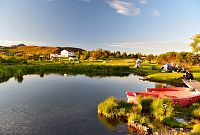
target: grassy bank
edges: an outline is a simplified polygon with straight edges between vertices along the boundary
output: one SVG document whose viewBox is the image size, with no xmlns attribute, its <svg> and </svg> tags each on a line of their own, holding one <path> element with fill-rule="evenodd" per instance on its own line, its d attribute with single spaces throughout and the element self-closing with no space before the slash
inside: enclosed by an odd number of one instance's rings
<svg viewBox="0 0 200 135">
<path fill-rule="evenodd" d="M 129 67 L 127 66 L 118 66 L 98 65 L 88 65 L 71 63 L 65 64 L 55 64 L 51 63 L 41 64 L 37 64 L 33 63 L 35 64 L 23 65 L 0 65 L 0 82 L 4 82 L 8 80 L 10 78 L 15 77 L 20 83 L 23 79 L 23 75 L 32 74 L 37 74 L 41 76 L 42 78 L 44 75 L 45 74 L 56 73 L 62 75 L 66 74 L 69 75 L 74 75 L 83 74 L 90 77 L 97 76 L 103 77 L 104 76 L 128 76 L 130 73 L 131 72 Z"/>
<path fill-rule="evenodd" d="M 132 68 L 132 72 L 137 75 L 142 76 L 144 76 L 149 79 L 149 81 L 155 82 L 159 82 L 169 84 L 175 86 L 184 86 L 183 82 L 182 81 L 182 76 L 186 73 L 180 73 L 174 72 L 170 73 L 164 72 L 160 72 L 159 70 L 161 67 L 161 65 L 153 64 L 143 64 L 141 68 L 138 69 Z M 200 81 L 200 67 L 198 66 L 192 66 L 187 68 L 194 73 L 193 74 L 193 75 L 196 80 Z"/>
<path fill-rule="evenodd" d="M 109 97 L 102 102 L 98 105 L 98 113 L 101 120 L 101 121 L 107 125 L 107 127 L 111 127 L 113 128 L 118 126 L 116 125 L 123 123 L 127 123 L 129 129 L 132 129 L 138 132 L 140 132 L 142 126 L 142 130 L 144 130 L 148 129 L 148 133 L 154 132 L 161 133 L 169 134 L 173 132 L 174 134 L 178 134 L 181 132 L 179 131 L 184 132 L 188 134 L 196 134 L 200 133 L 199 127 L 200 109 L 200 103 L 194 103 L 192 106 L 188 107 L 183 107 L 175 106 L 170 99 L 166 99 L 147 97 L 139 97 L 138 99 L 138 103 L 137 105 L 131 104 L 126 103 L 125 101 L 119 100 L 113 97 Z M 183 120 L 182 122 L 178 121 L 177 118 L 182 118 Z M 193 133 L 190 132 L 193 131 Z"/>
<path fill-rule="evenodd" d="M 9 65 L 0 65 L 0 76 L 11 77 L 15 74 L 16 74 L 17 70 L 22 70 L 23 74 L 34 73 L 38 74 L 43 73 L 62 73 L 60 74 L 66 73 L 74 75 L 79 74 L 85 74 L 88 76 L 93 76 L 98 75 L 102 76 L 121 75 L 125 74 L 132 73 L 136 75 L 143 76 L 147 77 L 150 81 L 155 82 L 160 82 L 176 86 L 181 86 L 185 85 L 182 82 L 182 77 L 183 73 L 163 73 L 159 72 L 159 68 L 160 69 L 162 65 L 154 64 L 142 64 L 142 68 L 134 68 L 134 61 L 130 59 L 114 59 L 116 60 L 95 61 L 89 62 L 91 61 L 83 61 L 79 63 L 72 62 L 68 61 L 57 62 L 47 61 L 28 61 L 26 64 L 22 65 L 15 65 L 17 64 Z M 194 78 L 200 81 L 200 68 L 197 66 L 192 66 L 188 68 L 194 73 Z"/>
</svg>

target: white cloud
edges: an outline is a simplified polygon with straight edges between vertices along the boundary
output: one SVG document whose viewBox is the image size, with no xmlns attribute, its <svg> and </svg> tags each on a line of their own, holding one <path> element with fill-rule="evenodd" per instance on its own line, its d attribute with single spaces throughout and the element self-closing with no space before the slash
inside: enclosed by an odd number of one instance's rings
<svg viewBox="0 0 200 135">
<path fill-rule="evenodd" d="M 90 0 L 78 0 L 76 1 L 83 2 L 90 3 L 92 1 Z"/>
<path fill-rule="evenodd" d="M 147 3 L 147 0 L 139 0 L 140 3 L 145 4 Z"/>
<path fill-rule="evenodd" d="M 141 12 L 140 8 L 135 7 L 135 5 L 133 3 L 127 2 L 120 0 L 109 0 L 108 3 L 109 4 L 111 8 L 115 9 L 118 14 L 121 14 L 127 16 L 136 16 L 140 14 Z"/>
<path fill-rule="evenodd" d="M 141 52 L 147 54 L 154 53 L 152 54 L 157 54 L 164 53 L 168 51 L 174 51 L 178 52 L 185 51 L 191 51 L 190 47 L 189 47 L 188 43 L 184 42 L 180 42 L 176 41 L 178 42 L 127 42 L 111 43 L 104 43 L 104 45 L 108 45 L 107 46 L 112 48 L 112 49 L 116 48 L 115 49 L 127 50 L 132 50 L 137 52 Z"/>
<path fill-rule="evenodd" d="M 151 13 L 149 14 L 152 16 L 160 16 L 160 13 L 158 9 L 153 9 Z"/>
</svg>

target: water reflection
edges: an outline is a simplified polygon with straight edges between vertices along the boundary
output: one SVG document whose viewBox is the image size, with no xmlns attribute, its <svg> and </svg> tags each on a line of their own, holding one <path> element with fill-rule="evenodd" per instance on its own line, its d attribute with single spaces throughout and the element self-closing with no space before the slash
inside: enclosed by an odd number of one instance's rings
<svg viewBox="0 0 200 135">
<path fill-rule="evenodd" d="M 151 127 L 151 128 L 147 126 L 148 127 L 147 134 L 151 134 L 166 135 L 183 134 L 190 131 L 186 130 L 183 130 L 183 128 L 173 128 L 165 125 L 161 122 L 156 120 L 152 120 L 152 121 L 147 124 L 152 126 Z M 104 117 L 100 115 L 98 115 L 98 119 L 105 125 L 105 127 L 110 129 L 113 130 L 117 129 L 118 127 L 124 125 L 122 126 L 126 126 L 129 132 L 129 134 L 143 134 L 145 133 L 141 130 L 137 130 L 139 129 L 135 127 L 132 127 L 128 126 L 127 121 L 128 120 L 122 119 L 109 119 Z"/>
<path fill-rule="evenodd" d="M 22 83 L 23 80 L 23 76 L 18 76 L 16 77 L 15 75 L 14 79 L 19 83 Z"/>
<path fill-rule="evenodd" d="M 128 122 L 127 121 L 126 119 L 109 119 L 102 116 L 98 114 L 98 118 L 106 127 L 110 129 L 114 129 L 118 126 L 120 125 L 124 125 Z"/>
<path fill-rule="evenodd" d="M 0 134 L 22 134 L 31 135 L 46 134 L 51 135 L 60 134 L 58 135 L 73 134 L 80 135 L 84 134 L 91 135 L 114 135 L 129 134 L 125 120 L 111 120 L 103 118 L 99 116 L 97 118 L 97 105 L 106 98 L 110 96 L 116 97 L 120 99 L 126 100 L 126 90 L 137 91 L 145 91 L 145 88 L 150 87 L 157 87 L 155 83 L 146 81 L 139 80 L 139 77 L 134 75 L 129 72 L 120 72 L 120 69 L 110 69 L 104 70 L 100 69 L 90 70 L 90 72 L 86 69 L 75 68 L 71 69 L 65 67 L 55 68 L 36 68 L 32 67 L 28 68 L 27 67 L 19 70 L 17 69 L 6 68 L 6 70 L 0 71 L 0 82 L 8 82 L 6 83 L 0 83 Z"/>
<path fill-rule="evenodd" d="M 63 66 L 53 67 L 49 66 L 49 67 L 30 66 L 20 67 L 10 66 L 9 68 L 5 68 L 0 70 L 0 83 L 5 82 L 7 82 L 10 78 L 14 77 L 17 82 L 22 83 L 24 74 L 25 75 L 32 74 L 38 74 L 41 78 L 49 74 L 57 74 L 63 76 L 70 75 L 74 76 L 82 74 L 83 75 L 90 77 L 100 77 L 117 76 L 126 77 L 130 75 L 129 69 L 126 69 L 124 70 L 119 67 L 119 69 L 115 67 L 103 66 L 104 67 L 95 67 L 95 66 L 91 68 L 90 66 L 89 69 L 86 65 L 85 67 L 80 66 L 74 67 L 70 65 L 71 66 Z"/>
</svg>

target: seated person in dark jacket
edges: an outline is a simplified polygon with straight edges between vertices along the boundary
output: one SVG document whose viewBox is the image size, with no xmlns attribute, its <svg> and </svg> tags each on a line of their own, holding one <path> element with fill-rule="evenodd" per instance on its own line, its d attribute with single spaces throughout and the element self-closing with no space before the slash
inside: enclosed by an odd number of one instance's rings
<svg viewBox="0 0 200 135">
<path fill-rule="evenodd" d="M 192 81 L 194 79 L 193 75 L 191 71 L 187 70 L 186 75 L 183 75 L 183 78 L 189 80 L 191 79 Z"/>
</svg>

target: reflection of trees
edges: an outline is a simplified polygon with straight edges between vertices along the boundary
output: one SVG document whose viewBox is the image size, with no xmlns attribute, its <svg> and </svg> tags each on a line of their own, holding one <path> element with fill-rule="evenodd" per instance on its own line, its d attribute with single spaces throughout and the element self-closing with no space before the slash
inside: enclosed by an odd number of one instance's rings
<svg viewBox="0 0 200 135">
<path fill-rule="evenodd" d="M 15 81 L 16 79 L 18 83 L 22 83 L 23 79 L 23 76 L 19 77 L 15 77 Z"/>
<path fill-rule="evenodd" d="M 55 65 L 47 66 L 49 65 L 43 66 L 35 66 L 29 65 L 17 66 L 13 65 L 9 66 L 0 66 L 0 82 L 5 82 L 9 80 L 10 78 L 15 77 L 15 78 L 18 82 L 22 82 L 23 80 L 23 75 L 32 74 L 38 74 L 41 76 L 39 77 L 44 77 L 45 74 L 49 74 L 53 73 L 62 75 L 66 74 L 67 75 L 73 75 L 73 76 L 77 75 L 82 74 L 89 77 L 99 77 L 116 76 L 120 76 L 122 77 L 130 75 L 129 68 L 125 66 L 106 66 L 86 65 L 81 65 L 69 64 L 67 65 Z"/>
<path fill-rule="evenodd" d="M 128 122 L 124 119 L 108 119 L 100 115 L 98 115 L 98 119 L 108 128 L 110 129 L 114 129 L 119 125 L 121 125 L 126 123 Z"/>
<path fill-rule="evenodd" d="M 44 77 L 44 72 L 42 72 L 39 74 L 41 78 Z"/>
<path fill-rule="evenodd" d="M 153 132 L 155 132 L 159 134 L 160 135 L 166 135 L 177 134 L 181 131 L 179 131 L 174 128 L 169 127 L 165 125 L 161 122 L 153 118 L 151 118 L 149 122 L 148 122 L 146 126 L 152 128 L 149 128 L 148 132 L 149 134 L 153 134 Z M 108 119 L 100 115 L 98 115 L 98 119 L 109 129 L 115 129 L 120 125 L 125 124 L 128 122 L 124 119 Z M 127 126 L 127 128 L 131 134 L 142 134 L 143 132 L 143 131 L 137 128 Z"/>
</svg>

